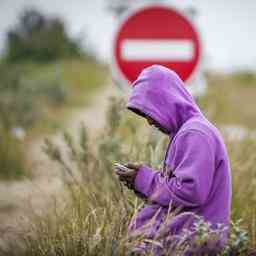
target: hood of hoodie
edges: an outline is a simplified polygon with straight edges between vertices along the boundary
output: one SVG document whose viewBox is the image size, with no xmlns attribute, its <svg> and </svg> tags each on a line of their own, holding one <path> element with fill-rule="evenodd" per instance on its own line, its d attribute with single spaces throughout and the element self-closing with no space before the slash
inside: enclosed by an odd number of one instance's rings
<svg viewBox="0 0 256 256">
<path fill-rule="evenodd" d="M 127 108 L 132 111 L 144 117 L 149 116 L 163 127 L 170 134 L 175 134 L 186 121 L 191 118 L 198 115 L 202 115 L 191 94 L 187 90 L 183 82 L 175 72 L 163 66 L 158 65 L 154 65 L 144 69 L 140 74 L 137 79 L 132 85 L 133 86 L 131 94 L 128 101 Z"/>
</svg>

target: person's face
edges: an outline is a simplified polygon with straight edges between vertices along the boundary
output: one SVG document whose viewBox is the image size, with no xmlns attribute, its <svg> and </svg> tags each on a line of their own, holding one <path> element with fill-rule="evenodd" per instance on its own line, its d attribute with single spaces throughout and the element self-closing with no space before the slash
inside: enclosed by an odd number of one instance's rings
<svg viewBox="0 0 256 256">
<path fill-rule="evenodd" d="M 166 134 L 168 134 L 168 131 L 167 131 L 158 123 L 150 117 L 148 116 L 146 116 L 147 121 L 150 126 L 154 126 L 155 127 L 159 130 Z"/>
</svg>

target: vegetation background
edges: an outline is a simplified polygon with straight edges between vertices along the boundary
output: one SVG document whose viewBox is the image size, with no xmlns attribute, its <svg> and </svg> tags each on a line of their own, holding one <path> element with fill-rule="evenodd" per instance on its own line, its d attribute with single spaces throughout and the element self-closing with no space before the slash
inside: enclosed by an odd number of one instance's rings
<svg viewBox="0 0 256 256">
<path fill-rule="evenodd" d="M 19 137 L 23 138 L 26 134 L 26 141 L 44 132 L 52 132 L 61 127 L 66 116 L 71 114 L 76 109 L 88 102 L 91 95 L 103 82 L 106 75 L 106 67 L 98 63 L 95 58 L 86 51 L 82 50 L 78 41 L 72 39 L 67 35 L 64 24 L 60 19 L 45 16 L 36 10 L 32 9 L 28 9 L 21 14 L 19 24 L 13 29 L 8 32 L 7 45 L 5 53 L 0 62 L 0 75 L 1 79 L 0 84 L 0 129 L 3 139 L 0 143 L 0 163 L 0 176 L 3 178 L 17 178 L 27 173 L 25 163 L 22 154 L 22 147 L 24 143 L 20 143 Z"/>
<path fill-rule="evenodd" d="M 91 139 L 89 129 L 82 125 L 80 130 L 73 131 L 75 137 L 64 131 L 62 142 L 56 144 L 47 139 L 43 149 L 52 161 L 57 163 L 51 171 L 61 173 L 58 177 L 62 183 L 61 193 L 50 198 L 52 202 L 42 213 L 31 207 L 28 215 L 23 216 L 20 224 L 11 229 L 0 227 L 0 255 L 127 255 L 134 244 L 144 240 L 141 235 L 130 241 L 127 237 L 127 226 L 131 217 L 143 203 L 128 190 L 120 185 L 113 173 L 113 162 L 141 161 L 157 169 L 161 168 L 161 164 L 167 141 L 163 135 L 152 133 L 142 120 L 126 112 L 124 108 L 125 99 L 119 97 L 110 99 L 105 125 L 99 133 Z M 45 16 L 36 10 L 30 8 L 21 15 L 19 24 L 9 32 L 6 53 L 1 59 L 0 68 L 0 175 L 1 179 L 0 186 L 6 182 L 10 184 L 35 179 L 28 150 L 30 143 L 45 134 L 52 134 L 66 127 L 66 122 L 77 110 L 89 106 L 93 98 L 99 106 L 103 103 L 98 100 L 99 89 L 109 82 L 109 74 L 107 68 L 98 62 L 90 53 L 90 49 L 82 50 L 78 41 L 68 36 L 64 25 L 60 19 Z M 256 89 L 256 73 L 247 71 L 227 75 L 212 73 L 206 73 L 209 89 L 198 102 L 206 116 L 221 130 L 227 145 L 232 169 L 233 183 L 232 226 L 228 244 L 221 255 L 255 255 L 256 243 L 256 174 L 255 169 L 256 159 L 253 153 L 256 149 L 256 126 L 254 104 Z M 168 255 L 179 255 L 192 248 L 201 248 L 214 239 L 214 235 L 205 222 L 196 227 L 197 235 L 192 241 L 188 233 L 184 235 L 184 242 L 178 246 L 174 245 Z M 0 211 L 15 212 L 16 208 L 0 206 Z M 161 239 L 156 239 L 148 242 L 154 245 L 159 245 Z"/>
</svg>

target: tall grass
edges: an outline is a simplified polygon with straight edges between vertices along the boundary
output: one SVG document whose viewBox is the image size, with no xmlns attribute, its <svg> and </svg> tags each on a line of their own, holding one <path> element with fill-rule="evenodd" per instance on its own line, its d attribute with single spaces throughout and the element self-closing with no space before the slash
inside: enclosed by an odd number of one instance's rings
<svg viewBox="0 0 256 256">
<path fill-rule="evenodd" d="M 233 192 L 232 211 L 232 215 L 233 219 L 243 218 L 243 225 L 248 232 L 251 239 L 251 243 L 254 248 L 256 248 L 256 170 L 255 172 L 256 157 L 254 153 L 256 149 L 256 141 L 248 138 L 240 142 L 231 142 L 227 143 L 231 164 L 232 172 Z"/>
<path fill-rule="evenodd" d="M 143 201 L 139 199 L 129 190 L 118 182 L 113 171 L 113 162 L 123 162 L 132 161 L 143 162 L 155 168 L 160 168 L 167 141 L 166 137 L 146 131 L 141 123 L 123 112 L 123 102 L 113 98 L 107 116 L 107 123 L 103 132 L 99 135 L 96 146 L 96 153 L 91 148 L 85 127 L 81 126 L 80 139 L 77 144 L 68 133 L 63 134 L 67 146 L 65 150 L 46 139 L 44 150 L 53 161 L 57 161 L 60 165 L 65 186 L 65 196 L 59 200 L 66 203 L 58 204 L 49 210 L 48 214 L 44 216 L 35 216 L 30 220 L 31 224 L 26 232 L 21 233 L 20 238 L 23 242 L 23 247 L 9 247 L 13 249 L 5 251 L 6 255 L 70 255 L 74 256 L 81 255 L 129 255 L 133 247 L 144 240 L 143 236 L 139 235 L 132 240 L 127 237 L 127 226 L 133 214 L 143 205 Z M 250 150 L 255 150 L 256 142 L 248 139 L 242 142 L 228 143 L 229 154 L 232 166 L 233 182 L 233 200 L 232 217 L 234 222 L 231 227 L 228 244 L 219 255 L 250 255 L 256 242 L 255 231 L 255 197 L 256 191 L 254 166 L 256 162 Z M 193 251 L 192 248 L 203 248 L 204 244 L 213 243 L 215 235 L 207 224 L 202 221 L 195 228 L 196 235 L 192 241 L 190 232 L 184 232 L 182 243 L 173 243 L 168 247 L 173 249 L 164 255 L 183 255 L 185 251 Z M 147 241 L 147 243 L 152 244 L 152 250 L 162 244 L 160 235 L 159 240 Z M 206 251 L 194 251 L 196 255 L 207 255 Z M 144 255 L 152 255 L 151 249 Z M 241 223 L 237 220 L 244 219 Z"/>
<path fill-rule="evenodd" d="M 256 129 L 255 108 L 253 107 L 255 103 L 256 85 L 256 76 L 252 73 L 238 73 L 231 75 L 220 75 L 208 74 L 207 77 L 208 86 L 208 90 L 204 97 L 199 98 L 199 103 L 203 111 L 208 117 L 212 121 L 216 124 L 221 125 L 235 125 L 244 126 L 250 129 Z"/>
</svg>

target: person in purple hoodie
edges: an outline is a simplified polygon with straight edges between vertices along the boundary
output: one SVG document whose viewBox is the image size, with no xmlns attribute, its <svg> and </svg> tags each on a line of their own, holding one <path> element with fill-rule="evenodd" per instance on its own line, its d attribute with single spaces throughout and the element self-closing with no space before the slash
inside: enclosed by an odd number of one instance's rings
<svg viewBox="0 0 256 256">
<path fill-rule="evenodd" d="M 231 199 L 231 175 L 228 157 L 224 142 L 217 128 L 206 119 L 190 94 L 185 87 L 183 82 L 175 72 L 165 67 L 158 65 L 154 65 L 144 69 L 132 86 L 132 91 L 128 101 L 127 108 L 147 120 L 149 124 L 155 126 L 171 139 L 166 151 L 162 171 L 156 171 L 145 165 L 131 164 L 126 165 L 133 171 L 127 173 L 117 170 L 118 178 L 134 189 L 135 193 L 147 199 L 147 203 L 132 220 L 128 229 L 131 235 L 142 230 L 146 238 L 154 238 L 167 214 L 171 210 L 180 209 L 180 213 L 173 217 L 167 226 L 168 230 L 166 236 L 181 234 L 185 224 L 187 228 L 192 227 L 195 221 L 191 216 L 197 215 L 202 217 L 207 222 L 211 223 L 211 228 L 217 228 L 219 223 L 228 227 L 230 219 Z"/>
</svg>

